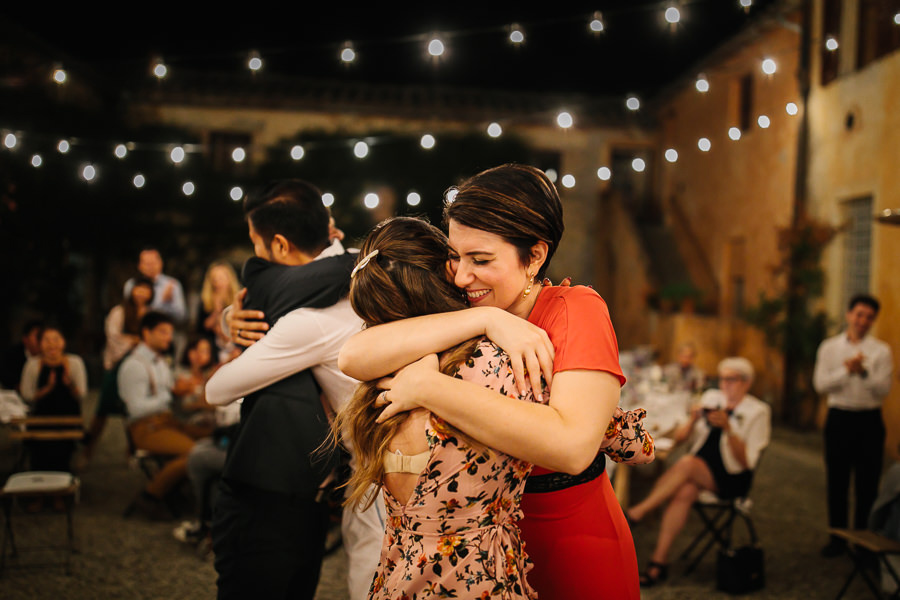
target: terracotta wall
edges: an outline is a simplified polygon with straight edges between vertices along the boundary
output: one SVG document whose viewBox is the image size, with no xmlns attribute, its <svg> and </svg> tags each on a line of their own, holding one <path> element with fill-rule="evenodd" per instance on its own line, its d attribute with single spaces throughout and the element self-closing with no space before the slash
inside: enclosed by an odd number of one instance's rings
<svg viewBox="0 0 900 600">
<path fill-rule="evenodd" d="M 812 52 L 814 80 L 809 106 L 811 141 L 809 184 L 809 208 L 812 214 L 834 225 L 843 223 L 845 201 L 871 195 L 874 214 L 886 208 L 900 208 L 900 51 L 896 51 L 859 70 L 855 69 L 856 28 L 848 20 L 841 32 L 839 77 L 824 87 L 819 84 L 819 53 Z M 872 331 L 875 336 L 886 341 L 893 349 L 895 374 L 892 391 L 885 403 L 885 421 L 888 427 L 887 450 L 893 456 L 900 459 L 900 381 L 897 377 L 900 363 L 900 227 L 874 223 L 872 233 L 870 291 L 882 302 L 882 311 Z M 844 237 L 839 235 L 826 254 L 825 264 L 827 276 L 825 307 L 836 323 L 841 323 L 846 308 L 843 304 Z M 819 25 L 822 2 L 817 0 L 814 37 L 820 36 Z M 852 3 L 845 3 L 845 14 L 852 16 Z M 851 114 L 853 127 L 846 126 Z"/>
</svg>

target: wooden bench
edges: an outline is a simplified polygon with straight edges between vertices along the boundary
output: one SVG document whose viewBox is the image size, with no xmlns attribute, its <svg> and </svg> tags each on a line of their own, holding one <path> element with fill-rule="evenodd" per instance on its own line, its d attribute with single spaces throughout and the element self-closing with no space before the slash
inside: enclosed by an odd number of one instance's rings
<svg viewBox="0 0 900 600">
<path fill-rule="evenodd" d="M 836 598 L 839 599 L 845 594 L 856 574 L 860 574 L 877 599 L 885 597 L 868 572 L 866 558 L 864 554 L 860 549 L 867 551 L 878 560 L 897 585 L 895 592 L 889 598 L 900 598 L 900 577 L 886 558 L 891 555 L 900 555 L 900 543 L 875 532 L 867 530 L 836 529 L 832 528 L 829 533 L 846 541 L 848 545 L 848 552 L 854 563 L 854 568 Z"/>
</svg>

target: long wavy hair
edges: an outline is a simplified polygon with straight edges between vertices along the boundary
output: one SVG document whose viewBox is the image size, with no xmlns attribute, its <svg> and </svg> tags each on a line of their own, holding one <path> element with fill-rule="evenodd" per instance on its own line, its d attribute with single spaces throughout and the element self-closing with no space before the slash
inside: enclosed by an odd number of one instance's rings
<svg viewBox="0 0 900 600">
<path fill-rule="evenodd" d="M 236 272 L 229 262 L 218 260 L 210 264 L 205 273 L 201 290 L 201 301 L 206 312 L 210 313 L 214 310 L 215 290 L 213 289 L 212 276 L 213 270 L 220 269 L 226 273 L 226 277 L 228 281 L 228 289 L 226 295 L 226 306 L 232 303 L 235 296 L 241 288 Z"/>
<path fill-rule="evenodd" d="M 446 236 L 438 229 L 422 220 L 408 217 L 395 217 L 378 224 L 365 240 L 360 251 L 358 264 L 377 249 L 377 254 L 369 258 L 367 263 L 356 271 L 351 284 L 350 299 L 353 309 L 368 326 L 434 313 L 468 309 L 464 293 L 453 285 L 448 274 L 448 245 Z M 348 483 L 349 491 L 345 504 L 369 506 L 375 500 L 366 493 L 370 485 L 382 486 L 385 473 L 383 460 L 391 441 L 406 418 L 406 413 L 398 414 L 380 424 L 375 421 L 384 408 L 375 406 L 375 401 L 380 392 L 373 381 L 360 384 L 351 400 L 337 415 L 332 424 L 332 441 L 336 443 L 341 436 L 350 443 L 358 464 Z M 461 364 L 473 353 L 478 340 L 472 339 L 447 350 L 441 354 L 441 373 L 454 375 Z M 447 427 L 453 434 L 473 445 L 479 446 L 451 427 Z"/>
</svg>

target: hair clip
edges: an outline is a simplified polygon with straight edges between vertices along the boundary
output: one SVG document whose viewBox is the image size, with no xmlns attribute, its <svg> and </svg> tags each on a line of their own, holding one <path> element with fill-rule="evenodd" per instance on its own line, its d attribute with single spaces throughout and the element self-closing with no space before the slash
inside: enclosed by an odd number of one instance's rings
<svg viewBox="0 0 900 600">
<path fill-rule="evenodd" d="M 355 276 L 357 272 L 368 264 L 372 258 L 378 254 L 378 249 L 375 249 L 364 257 L 354 268 L 351 273 L 351 279 Z"/>
</svg>

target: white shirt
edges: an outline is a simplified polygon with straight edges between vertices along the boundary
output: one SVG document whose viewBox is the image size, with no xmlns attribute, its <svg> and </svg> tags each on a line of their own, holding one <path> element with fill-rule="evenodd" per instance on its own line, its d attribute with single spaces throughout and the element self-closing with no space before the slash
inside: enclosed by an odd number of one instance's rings
<svg viewBox="0 0 900 600">
<path fill-rule="evenodd" d="M 352 309 L 348 298 L 326 308 L 298 308 L 281 317 L 265 336 L 243 352 L 238 358 L 220 367 L 206 384 L 206 399 L 210 404 L 224 405 L 246 396 L 288 376 L 310 367 L 327 400 L 335 413 L 347 402 L 354 392 L 358 382 L 342 373 L 337 365 L 340 349 L 349 337 L 361 330 L 362 322 Z"/>
<path fill-rule="evenodd" d="M 893 368 L 893 360 L 890 348 L 886 343 L 868 335 L 857 343 L 852 343 L 845 332 L 822 341 L 818 349 L 813 378 L 814 387 L 819 394 L 827 394 L 827 406 L 852 411 L 880 409 L 884 398 L 889 392 L 891 384 Z M 844 362 L 860 354 L 864 354 L 862 364 L 867 373 L 865 377 L 850 373 Z"/>
<path fill-rule="evenodd" d="M 119 369 L 117 380 L 119 394 L 126 406 L 128 414 L 128 423 L 133 422 L 142 418 L 170 410 L 172 398 L 171 390 L 174 384 L 172 369 L 162 356 L 141 341 L 135 349 L 122 363 Z"/>
<path fill-rule="evenodd" d="M 762 451 L 769 444 L 771 433 L 771 409 L 768 404 L 747 393 L 738 403 L 729 418 L 732 434 L 740 438 L 745 443 L 745 456 L 750 470 L 755 469 Z M 734 455 L 728 442 L 728 436 L 722 435 L 720 441 L 720 454 L 727 473 L 736 474 L 746 470 Z M 696 421 L 691 436 L 692 442 L 691 453 L 695 454 L 703 446 L 711 429 L 706 419 L 702 417 Z M 723 392 L 717 389 L 710 389 L 702 395 L 700 403 L 703 408 L 720 409 L 726 406 L 727 400 Z"/>
</svg>

